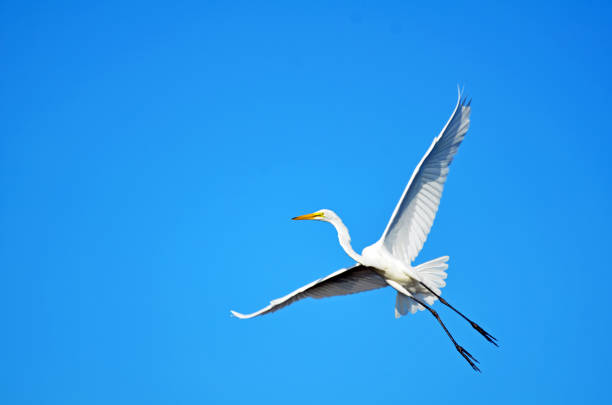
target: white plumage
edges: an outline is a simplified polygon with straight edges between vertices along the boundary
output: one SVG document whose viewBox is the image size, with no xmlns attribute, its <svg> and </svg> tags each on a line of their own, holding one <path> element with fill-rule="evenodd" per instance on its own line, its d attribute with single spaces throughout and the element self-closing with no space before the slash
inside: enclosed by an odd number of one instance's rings
<svg viewBox="0 0 612 405">
<path fill-rule="evenodd" d="M 412 263 L 422 248 L 431 228 L 440 203 L 443 188 L 449 172 L 449 167 L 469 127 L 469 118 L 471 110 L 469 104 L 458 102 L 454 112 L 441 133 L 433 141 L 428 150 L 415 169 L 407 186 L 382 236 L 383 244 L 392 254 L 408 263 Z"/>
<path fill-rule="evenodd" d="M 256 312 L 246 315 L 231 311 L 238 318 L 251 318 L 275 311 L 304 298 L 322 298 L 356 293 L 390 286 L 397 291 L 395 311 L 396 317 L 421 310 L 427 309 L 436 317 L 462 356 L 477 370 L 476 361 L 467 351 L 458 345 L 437 314 L 430 306 L 438 299 L 463 317 L 490 342 L 495 344 L 495 338 L 462 314 L 440 297 L 441 289 L 445 284 L 448 255 L 412 267 L 412 263 L 420 252 L 433 224 L 438 208 L 451 163 L 469 127 L 471 107 L 469 101 L 461 100 L 461 91 L 456 106 L 450 118 L 439 135 L 435 139 L 415 169 L 402 195 L 380 240 L 364 249 L 360 256 L 351 248 L 349 232 L 339 216 L 332 211 L 325 209 L 292 219 L 312 219 L 331 223 L 337 230 L 339 241 L 346 253 L 358 263 L 354 266 L 336 271 L 328 276 L 308 284 L 281 298 L 273 300 L 268 306 Z"/>
<path fill-rule="evenodd" d="M 290 293 L 285 296 L 271 301 L 270 305 L 254 313 L 246 315 L 231 311 L 233 315 L 242 319 L 246 319 L 273 312 L 301 299 L 309 297 L 319 299 L 334 296 L 352 294 L 381 288 L 387 286 L 385 280 L 373 269 L 359 264 L 349 268 L 341 269 L 323 278 L 306 285 Z"/>
</svg>

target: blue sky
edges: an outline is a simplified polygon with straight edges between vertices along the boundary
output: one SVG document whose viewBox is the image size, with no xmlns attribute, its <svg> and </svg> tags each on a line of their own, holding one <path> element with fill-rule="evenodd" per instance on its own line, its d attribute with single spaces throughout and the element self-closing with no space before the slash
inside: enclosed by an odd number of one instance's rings
<svg viewBox="0 0 612 405">
<path fill-rule="evenodd" d="M 612 202 L 609 117 L 612 106 L 610 5 L 603 1 L 581 6 L 576 2 L 429 3 L 385 2 L 180 2 L 176 4 L 108 2 L 97 3 L 3 2 L 0 6 L 1 89 L 0 108 L 0 356 L 0 399 L 10 404 L 379 403 L 587 403 L 606 397 L 612 357 L 610 346 L 610 207 Z M 350 264 L 329 224 L 290 222 L 291 217 L 325 207 L 335 210 L 349 227 L 357 251 L 379 238 L 413 169 L 454 108 L 457 83 L 473 98 L 472 126 L 454 162 L 434 227 L 418 261 L 451 256 L 445 297 L 492 332 L 502 343 L 497 350 L 454 314 L 436 305 L 456 337 L 481 363 L 482 375 L 475 374 L 456 352 L 435 320 L 425 312 L 395 320 L 393 314 L 395 294 L 387 289 L 346 297 L 301 302 L 267 317 L 243 322 L 229 316 L 229 309 L 250 312 L 308 282 Z"/>
</svg>

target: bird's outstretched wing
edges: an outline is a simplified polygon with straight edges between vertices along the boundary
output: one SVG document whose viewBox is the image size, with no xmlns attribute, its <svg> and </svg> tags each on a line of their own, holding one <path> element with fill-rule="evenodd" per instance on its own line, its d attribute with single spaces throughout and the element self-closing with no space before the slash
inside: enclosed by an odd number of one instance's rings
<svg viewBox="0 0 612 405">
<path fill-rule="evenodd" d="M 243 314 L 231 311 L 232 315 L 242 319 L 246 319 L 273 312 L 302 299 L 309 297 L 318 299 L 335 296 L 351 294 L 386 287 L 387 283 L 374 269 L 359 264 L 353 267 L 345 269 L 341 269 L 323 278 L 317 280 L 300 288 L 285 296 L 271 301 L 270 305 L 256 312 L 249 314 Z"/>
<path fill-rule="evenodd" d="M 449 171 L 449 167 L 468 129 L 470 122 L 469 118 L 471 110 L 470 102 L 466 103 L 466 99 L 461 100 L 461 91 L 454 111 L 449 120 L 439 135 L 435 137 L 431 145 L 415 169 L 393 214 L 381 238 L 383 244 L 391 254 L 409 264 L 417 257 L 429 233 L 438 209 L 444 185 Z"/>
</svg>

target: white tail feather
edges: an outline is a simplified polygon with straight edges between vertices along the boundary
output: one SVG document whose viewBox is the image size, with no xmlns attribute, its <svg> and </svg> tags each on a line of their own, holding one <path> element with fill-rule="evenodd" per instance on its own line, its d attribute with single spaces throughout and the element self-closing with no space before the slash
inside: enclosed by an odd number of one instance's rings
<svg viewBox="0 0 612 405">
<path fill-rule="evenodd" d="M 449 256 L 443 256 L 421 264 L 417 266 L 414 270 L 419 273 L 422 279 L 422 282 L 432 289 L 436 294 L 441 295 L 441 289 L 447 284 L 444 280 L 448 277 L 445 271 L 448 267 L 447 261 L 449 260 Z"/>
<path fill-rule="evenodd" d="M 449 260 L 449 256 L 443 256 L 416 266 L 414 269 L 421 277 L 421 281 L 434 291 L 436 294 L 441 295 L 441 289 L 447 284 L 444 280 L 448 277 L 445 271 L 448 267 L 447 261 Z M 396 318 L 405 315 L 409 312 L 413 314 L 420 310 L 424 310 L 425 308 L 408 297 L 398 292 L 396 299 L 395 314 Z M 432 305 L 438 298 L 417 283 L 413 283 L 404 287 L 419 300 L 424 302 L 428 305 Z"/>
</svg>

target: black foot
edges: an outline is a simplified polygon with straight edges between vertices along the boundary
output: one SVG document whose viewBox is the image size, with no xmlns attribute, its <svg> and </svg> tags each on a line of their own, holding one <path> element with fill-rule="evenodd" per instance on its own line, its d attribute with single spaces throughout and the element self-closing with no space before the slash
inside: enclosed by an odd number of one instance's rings
<svg viewBox="0 0 612 405">
<path fill-rule="evenodd" d="M 475 371 L 480 372 L 482 372 L 481 371 L 475 363 L 479 363 L 477 359 L 472 356 L 469 352 L 462 347 L 457 344 L 455 346 L 458 352 L 459 352 Z"/>
<path fill-rule="evenodd" d="M 488 341 L 493 344 L 497 347 L 499 347 L 500 346 L 496 343 L 497 339 L 483 329 L 477 324 L 474 322 L 470 322 L 472 327 L 476 330 Z"/>
</svg>

